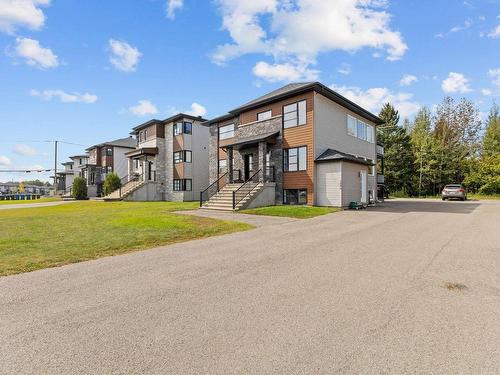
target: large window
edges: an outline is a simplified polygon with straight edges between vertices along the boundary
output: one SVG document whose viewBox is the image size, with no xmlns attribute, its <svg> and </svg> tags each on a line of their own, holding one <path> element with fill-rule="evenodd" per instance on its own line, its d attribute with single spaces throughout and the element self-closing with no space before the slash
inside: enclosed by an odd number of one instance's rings
<svg viewBox="0 0 500 375">
<path fill-rule="evenodd" d="M 108 147 L 107 149 L 106 147 L 106 156 L 112 156 L 113 154 L 113 149 Z"/>
<path fill-rule="evenodd" d="M 268 111 L 258 113 L 257 116 L 257 121 L 263 121 L 271 118 L 272 116 L 272 110 L 268 110 Z"/>
<path fill-rule="evenodd" d="M 304 100 L 299 102 L 290 104 L 283 107 L 283 124 L 284 128 L 288 128 L 306 124 L 306 100 Z"/>
<path fill-rule="evenodd" d="M 302 205 L 307 204 L 307 189 L 284 189 L 283 194 L 283 203 L 287 205 Z"/>
<path fill-rule="evenodd" d="M 219 128 L 219 140 L 222 140 L 232 138 L 234 137 L 234 124 L 230 124 L 230 125 L 223 126 Z"/>
<path fill-rule="evenodd" d="M 359 120 L 347 114 L 347 131 L 349 135 L 353 136 L 371 143 L 374 143 L 374 127 Z"/>
<path fill-rule="evenodd" d="M 182 151 L 174 152 L 174 164 L 183 163 L 181 162 L 191 163 L 192 161 L 192 152 L 188 150 L 184 150 Z"/>
<path fill-rule="evenodd" d="M 192 180 L 190 179 L 174 179 L 173 182 L 173 190 L 176 191 L 192 191 Z"/>
<path fill-rule="evenodd" d="M 192 134 L 192 123 L 190 122 L 178 122 L 173 124 L 173 133 L 175 137 L 175 135 L 188 134 Z"/>
<path fill-rule="evenodd" d="M 305 171 L 307 168 L 307 147 L 303 146 L 305 147 L 292 148 L 284 150 L 284 171 L 286 172 L 301 171 Z"/>
</svg>

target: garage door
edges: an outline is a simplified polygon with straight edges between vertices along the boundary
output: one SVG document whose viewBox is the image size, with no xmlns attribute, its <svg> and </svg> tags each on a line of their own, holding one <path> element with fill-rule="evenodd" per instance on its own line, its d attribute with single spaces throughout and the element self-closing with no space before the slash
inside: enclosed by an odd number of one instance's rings
<svg viewBox="0 0 500 375">
<path fill-rule="evenodd" d="M 334 206 L 341 207 L 341 162 L 327 162 L 325 163 L 318 163 L 316 173 L 316 204 L 320 206 Z"/>
</svg>

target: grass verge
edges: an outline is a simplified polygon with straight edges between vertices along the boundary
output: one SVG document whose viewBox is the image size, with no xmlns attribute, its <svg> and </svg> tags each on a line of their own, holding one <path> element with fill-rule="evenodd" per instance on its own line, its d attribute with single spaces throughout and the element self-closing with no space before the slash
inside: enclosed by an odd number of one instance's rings
<svg viewBox="0 0 500 375">
<path fill-rule="evenodd" d="M 241 213 L 259 215 L 269 216 L 288 217 L 292 218 L 305 219 L 327 214 L 340 211 L 340 208 L 326 207 L 305 206 L 295 205 L 278 205 L 276 206 L 271 206 L 252 209 L 244 210 L 240 211 Z"/>
<path fill-rule="evenodd" d="M 0 211 L 0 276 L 32 271 L 43 268 L 52 267 L 169 244 L 250 229 L 251 225 L 230 221 L 224 221 L 172 213 L 179 210 L 193 209 L 197 207 L 198 203 L 154 202 L 119 202 L 111 203 L 86 201 L 64 205 L 45 207 L 17 209 Z"/>
<path fill-rule="evenodd" d="M 23 204 L 30 204 L 39 203 L 52 202 L 61 201 L 61 197 L 45 197 L 40 199 L 32 200 L 4 200 L 0 201 L 0 205 Z"/>
</svg>

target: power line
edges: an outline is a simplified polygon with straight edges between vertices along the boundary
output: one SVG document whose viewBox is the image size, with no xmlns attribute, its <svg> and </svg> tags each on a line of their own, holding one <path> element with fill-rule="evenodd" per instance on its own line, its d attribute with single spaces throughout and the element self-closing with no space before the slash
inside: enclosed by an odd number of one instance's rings
<svg viewBox="0 0 500 375">
<path fill-rule="evenodd" d="M 50 172 L 54 170 L 55 169 L 30 169 L 28 170 L 0 170 L 0 173 L 39 173 Z"/>
</svg>

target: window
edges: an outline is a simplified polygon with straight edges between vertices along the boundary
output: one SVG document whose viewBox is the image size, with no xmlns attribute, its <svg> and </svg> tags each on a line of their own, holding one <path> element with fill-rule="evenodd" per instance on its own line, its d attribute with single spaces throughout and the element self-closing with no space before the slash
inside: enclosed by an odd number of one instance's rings
<svg viewBox="0 0 500 375">
<path fill-rule="evenodd" d="M 148 129 L 145 129 L 144 132 L 144 141 L 147 141 L 148 137 Z"/>
<path fill-rule="evenodd" d="M 183 125 L 182 122 L 178 122 L 173 125 L 173 132 L 174 136 L 182 134 L 182 129 Z"/>
<path fill-rule="evenodd" d="M 112 173 L 113 169 L 111 166 L 107 166 L 106 169 L 106 173 Z"/>
<path fill-rule="evenodd" d="M 176 191 L 192 191 L 192 180 L 190 179 L 174 179 L 173 182 L 173 190 Z"/>
<path fill-rule="evenodd" d="M 287 172 L 299 171 L 303 171 L 307 169 L 307 147 L 303 146 L 305 147 L 292 148 L 284 150 L 284 171 Z"/>
<path fill-rule="evenodd" d="M 106 156 L 112 156 L 113 154 L 113 149 L 108 147 L 107 149 L 106 147 Z"/>
<path fill-rule="evenodd" d="M 221 160 L 219 160 L 219 163 L 218 168 L 219 174 L 223 174 L 227 172 L 227 160 L 225 159 Z"/>
<path fill-rule="evenodd" d="M 139 169 L 139 161 L 138 159 L 134 159 L 134 168 L 135 170 Z"/>
<path fill-rule="evenodd" d="M 272 117 L 272 110 L 267 110 L 269 111 L 262 112 L 257 114 L 257 121 L 261 121 L 269 119 Z"/>
<path fill-rule="evenodd" d="M 283 198 L 283 203 L 287 205 L 302 205 L 307 204 L 307 189 L 284 189 Z"/>
<path fill-rule="evenodd" d="M 192 152 L 188 150 L 184 150 L 182 151 L 174 152 L 174 164 L 183 163 L 181 162 L 191 163 L 192 161 Z"/>
<path fill-rule="evenodd" d="M 230 124 L 230 125 L 223 126 L 219 128 L 219 140 L 229 139 L 230 138 L 234 137 L 234 124 Z"/>
<path fill-rule="evenodd" d="M 349 135 L 354 136 L 358 138 L 369 142 L 373 144 L 375 140 L 374 127 L 363 122 L 347 114 L 347 131 Z"/>
<path fill-rule="evenodd" d="M 356 136 L 356 124 L 357 120 L 353 117 L 348 115 L 347 118 L 347 128 L 348 134 L 352 136 Z"/>
<path fill-rule="evenodd" d="M 366 128 L 366 140 L 371 143 L 374 143 L 374 130 L 373 126 L 369 125 L 367 125 Z"/>
<path fill-rule="evenodd" d="M 366 126 L 363 122 L 358 120 L 357 123 L 357 137 L 360 139 L 366 140 Z"/>
<path fill-rule="evenodd" d="M 178 122 L 173 125 L 173 132 L 174 136 L 184 134 L 192 134 L 192 123 L 190 122 Z"/>
<path fill-rule="evenodd" d="M 82 165 L 83 164 L 83 160 L 81 157 L 79 160 L 79 164 Z"/>
<path fill-rule="evenodd" d="M 306 99 L 297 103 L 290 104 L 283 107 L 283 124 L 284 128 L 288 128 L 306 124 Z"/>
</svg>

